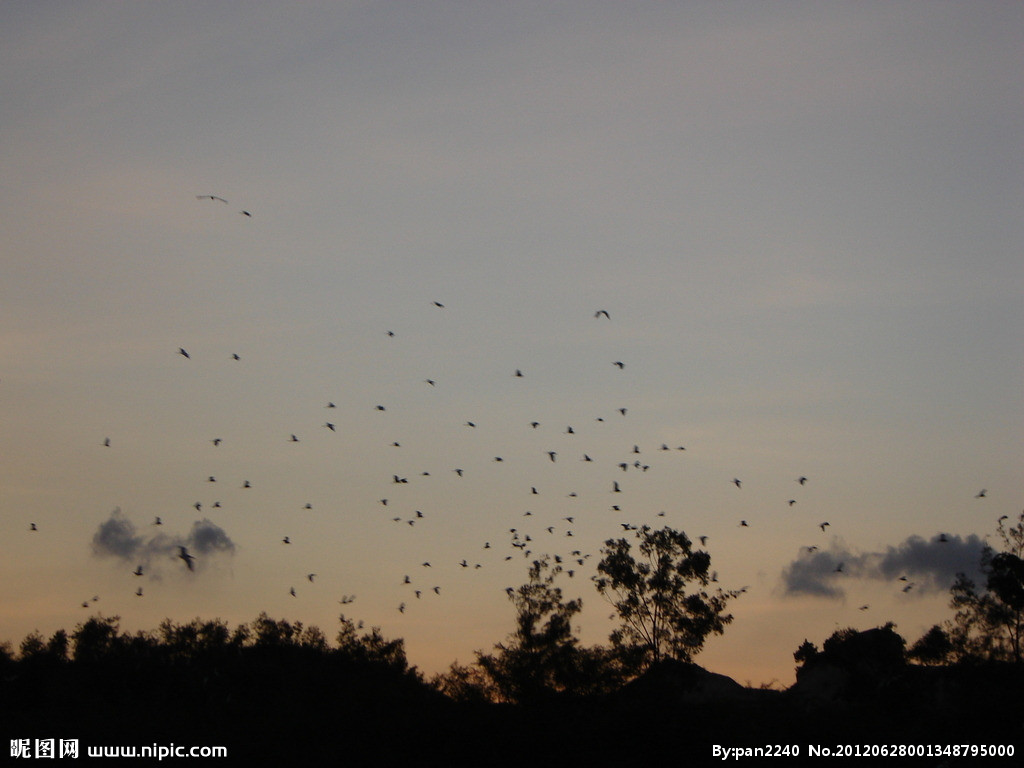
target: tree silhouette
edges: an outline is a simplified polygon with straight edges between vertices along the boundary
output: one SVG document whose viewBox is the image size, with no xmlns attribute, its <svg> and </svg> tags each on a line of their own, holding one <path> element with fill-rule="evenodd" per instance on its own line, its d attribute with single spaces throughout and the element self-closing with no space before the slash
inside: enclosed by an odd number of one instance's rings
<svg viewBox="0 0 1024 768">
<path fill-rule="evenodd" d="M 919 640 L 914 643 L 907 653 L 908 657 L 923 664 L 930 665 L 945 664 L 953 650 L 953 645 L 947 632 L 939 625 L 933 625 Z"/>
<path fill-rule="evenodd" d="M 986 579 L 986 588 L 981 592 L 965 574 L 959 574 L 951 589 L 951 605 L 957 612 L 948 628 L 955 655 L 962 660 L 973 659 L 1006 660 L 1021 664 L 1024 638 L 1024 520 L 1023 511 L 1016 526 L 1007 526 L 1004 519 L 1000 519 L 997 529 L 1006 550 L 998 553 L 986 546 L 982 552 L 981 570 Z"/>
<path fill-rule="evenodd" d="M 562 568 L 558 565 L 552 566 L 546 556 L 534 561 L 529 571 L 529 581 L 515 590 L 509 589 L 509 598 L 516 608 L 516 627 L 507 641 L 496 645 L 494 654 L 477 653 L 477 662 L 490 680 L 501 699 L 514 702 L 533 702 L 550 696 L 552 692 L 564 691 L 573 687 L 575 660 L 578 641 L 573 632 L 571 620 L 582 608 L 582 599 L 565 601 L 560 588 L 553 585 Z"/>
<path fill-rule="evenodd" d="M 624 538 L 607 540 L 601 551 L 604 556 L 597 566 L 599 575 L 593 578 L 598 590 L 615 608 L 623 625 L 611 634 L 612 645 L 628 663 L 644 667 L 669 657 L 688 662 L 697 654 L 710 634 L 721 634 L 733 616 L 724 612 L 729 600 L 738 596 L 739 591 L 707 591 L 710 583 L 710 555 L 702 550 L 695 550 L 686 534 L 668 527 L 656 531 L 645 525 L 634 531 L 639 558 L 633 556 L 631 542 Z M 696 591 L 686 592 L 689 584 L 696 584 Z"/>
</svg>

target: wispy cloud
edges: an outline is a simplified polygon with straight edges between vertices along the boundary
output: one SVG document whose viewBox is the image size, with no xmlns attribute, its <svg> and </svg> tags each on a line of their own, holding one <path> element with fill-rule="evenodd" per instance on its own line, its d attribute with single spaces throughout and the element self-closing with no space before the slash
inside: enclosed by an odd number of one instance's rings
<svg viewBox="0 0 1024 768">
<path fill-rule="evenodd" d="M 178 547 L 184 546 L 197 557 L 196 563 L 200 568 L 203 564 L 202 556 L 212 556 L 222 554 L 233 555 L 236 546 L 224 529 L 207 519 L 195 521 L 187 536 L 171 535 L 162 532 L 145 535 L 139 534 L 133 522 L 123 515 L 119 509 L 115 509 L 107 520 L 100 524 L 93 536 L 92 543 L 93 553 L 99 557 L 115 557 L 121 560 L 149 568 L 158 567 L 161 562 L 172 561 L 178 557 Z"/>
<path fill-rule="evenodd" d="M 805 595 L 840 600 L 846 597 L 842 582 L 851 579 L 867 579 L 879 581 L 895 581 L 904 576 L 917 592 L 941 592 L 949 589 L 959 572 L 977 576 L 984 541 L 974 533 L 962 539 L 959 535 L 939 534 L 927 540 L 915 535 L 894 546 L 875 552 L 857 552 L 834 540 L 827 550 L 804 550 L 782 570 L 781 577 L 783 593 L 788 596 Z"/>
</svg>

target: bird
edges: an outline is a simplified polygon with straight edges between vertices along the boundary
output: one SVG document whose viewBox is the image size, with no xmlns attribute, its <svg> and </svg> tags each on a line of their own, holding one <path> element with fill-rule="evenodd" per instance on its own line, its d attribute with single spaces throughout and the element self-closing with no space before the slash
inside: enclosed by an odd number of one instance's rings
<svg viewBox="0 0 1024 768">
<path fill-rule="evenodd" d="M 435 300 L 434 302 L 433 300 L 433 305 L 439 308 L 444 308 L 445 305 L 440 302 Z"/>
<path fill-rule="evenodd" d="M 247 210 L 242 210 L 241 209 L 240 214 L 250 218 L 252 217 L 252 213 Z"/>
<path fill-rule="evenodd" d="M 217 447 L 221 444 L 222 440 L 221 438 L 215 438 L 211 440 L 211 441 L 214 446 Z"/>
<path fill-rule="evenodd" d="M 184 561 L 190 571 L 194 571 L 194 563 L 195 557 L 188 552 L 186 546 L 179 546 L 179 553 L 178 557 Z"/>
<path fill-rule="evenodd" d="M 183 348 L 179 347 L 178 353 L 187 359 L 191 359 L 189 353 Z"/>
<path fill-rule="evenodd" d="M 140 563 L 137 567 L 133 573 L 133 575 L 138 576 L 142 576 L 143 574 L 143 567 Z"/>
<path fill-rule="evenodd" d="M 211 194 L 206 195 L 196 195 L 196 199 L 203 200 L 219 201 L 225 204 L 229 203 L 227 200 L 219 196 Z"/>
<path fill-rule="evenodd" d="M 557 453 L 554 451 L 548 451 L 549 459 L 550 457 L 551 462 L 555 462 L 556 460 Z"/>
<path fill-rule="evenodd" d="M 524 375 L 520 369 L 516 369 L 514 374 L 514 377 L 524 377 Z"/>
<path fill-rule="evenodd" d="M 709 537 L 706 535 L 702 535 L 698 537 L 702 546 L 705 546 L 707 541 Z"/>
<path fill-rule="evenodd" d="M 36 523 L 32 522 L 31 521 L 29 530 L 32 531 L 37 531 L 38 529 Z"/>
<path fill-rule="evenodd" d="M 404 614 L 405 610 L 405 602 L 401 602 L 398 608 L 399 612 Z"/>
<path fill-rule="evenodd" d="M 826 527 L 827 527 L 831 524 L 828 521 L 824 522 L 819 525 L 820 529 L 824 532 Z"/>
<path fill-rule="evenodd" d="M 336 431 L 336 426 L 335 424 L 330 422 L 325 422 L 324 426 L 333 432 Z"/>
<path fill-rule="evenodd" d="M 801 485 L 805 485 L 806 484 L 808 479 L 804 476 L 800 476 L 796 481 Z"/>
<path fill-rule="evenodd" d="M 868 604 L 864 604 L 859 607 L 858 610 L 863 611 L 865 611 L 869 609 L 869 605 Z"/>
<path fill-rule="evenodd" d="M 111 439 L 108 437 L 106 437 L 103 443 L 104 447 L 110 447 L 111 445 Z"/>
<path fill-rule="evenodd" d="M 596 311 L 594 317 L 599 319 L 602 315 L 606 318 L 610 320 L 610 316 L 608 311 L 602 309 Z"/>
<path fill-rule="evenodd" d="M 290 537 L 286 536 L 282 538 L 282 543 L 287 544 L 291 544 Z"/>
<path fill-rule="evenodd" d="M 290 436 L 290 442 L 299 442 L 299 438 L 293 433 Z"/>
<path fill-rule="evenodd" d="M 236 353 L 233 353 L 232 355 L 232 359 L 236 361 L 240 361 L 241 360 L 240 356 Z"/>
<path fill-rule="evenodd" d="M 163 525 L 162 520 L 160 516 L 156 516 L 153 525 Z"/>
<path fill-rule="evenodd" d="M 981 489 L 975 496 L 975 498 L 986 498 L 987 494 L 987 490 L 985 489 Z"/>
<path fill-rule="evenodd" d="M 326 408 L 336 408 L 336 404 L 332 401 L 329 401 L 325 407 Z"/>
<path fill-rule="evenodd" d="M 844 562 L 839 562 L 835 569 L 835 573 L 839 573 L 843 572 Z"/>
<path fill-rule="evenodd" d="M 741 488 L 741 480 L 734 478 L 731 482 L 736 485 L 737 488 Z"/>
<path fill-rule="evenodd" d="M 613 487 L 612 492 L 621 492 L 621 489 L 617 481 L 613 481 Z"/>
<path fill-rule="evenodd" d="M 749 526 L 746 520 L 741 520 L 739 524 L 739 527 L 749 527 Z"/>
<path fill-rule="evenodd" d="M 624 369 L 625 365 L 623 362 L 619 361 L 614 361 L 612 364 L 622 370 Z"/>
<path fill-rule="evenodd" d="M 787 502 L 789 506 L 791 506 L 795 505 L 796 501 L 795 499 L 791 499 Z"/>
<path fill-rule="evenodd" d="M 143 596 L 143 589 L 140 585 L 140 587 L 138 587 L 135 593 L 136 596 Z"/>
<path fill-rule="evenodd" d="M 294 587 L 291 587 L 289 591 L 290 595 L 294 597 L 297 597 L 296 592 Z"/>
<path fill-rule="evenodd" d="M 308 573 L 307 576 L 308 581 L 313 582 L 317 574 L 315 573 Z"/>
</svg>

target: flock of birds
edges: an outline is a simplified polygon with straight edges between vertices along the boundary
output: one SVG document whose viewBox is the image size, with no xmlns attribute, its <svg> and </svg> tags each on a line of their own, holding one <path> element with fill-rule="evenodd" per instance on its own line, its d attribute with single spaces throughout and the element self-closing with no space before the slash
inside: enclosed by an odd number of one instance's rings
<svg viewBox="0 0 1024 768">
<path fill-rule="evenodd" d="M 571 580 L 596 557 L 591 545 L 580 543 L 576 522 L 588 514 L 587 510 L 552 518 L 550 513 L 536 513 L 531 509 L 522 509 L 517 520 L 495 533 L 505 538 L 504 546 L 492 545 L 492 537 L 479 543 L 476 553 L 446 563 L 452 571 L 475 572 L 498 563 L 547 556 Z M 644 475 L 653 469 L 652 455 L 684 455 L 686 446 L 658 441 L 647 447 L 629 441 L 613 461 L 595 458 L 600 453 L 580 445 L 563 448 L 567 440 L 587 431 L 572 424 L 559 425 L 554 432 L 535 418 L 522 425 L 532 433 L 557 434 L 562 442 L 543 451 L 549 464 L 561 466 L 565 461 L 574 459 L 586 465 L 599 465 L 613 476 L 603 475 L 603 486 L 609 495 L 603 509 L 627 517 L 624 505 L 619 499 L 627 495 L 627 478 L 634 474 Z M 433 557 L 419 561 L 414 570 L 396 565 L 394 609 L 403 615 L 421 600 L 441 597 L 444 585 L 440 578 L 429 578 L 436 571 Z M 380 508 L 387 509 L 389 522 L 412 530 L 427 523 L 426 507 L 410 503 L 404 490 L 410 483 L 410 474 L 390 471 L 382 474 L 394 492 L 385 491 L 383 484 L 377 502 Z M 195 574 L 200 558 L 185 545 L 178 545 L 173 561 L 184 571 Z M 791 508 L 799 502 L 799 490 L 808 486 L 809 478 L 802 475 L 794 478 L 794 496 L 778 500 Z M 619 375 L 627 369 L 625 361 L 608 357 L 610 375 Z M 612 313 L 604 308 L 593 312 L 593 322 L 612 323 Z M 338 420 L 329 416 L 320 427 L 340 437 Z M 543 483 L 538 481 L 522 489 L 527 498 L 540 496 Z M 629 419 L 630 407 L 618 405 L 612 411 L 615 420 Z M 213 194 L 197 195 L 197 199 L 228 205 L 228 200 Z M 299 443 L 301 430 L 281 435 L 284 443 Z M 461 480 L 468 474 L 464 466 L 450 466 L 451 475 Z M 636 531 L 639 527 L 634 521 L 620 520 L 621 532 Z M 225 441 L 219 436 L 206 436 L 202 440 L 219 449 Z M 184 345 L 176 350 L 182 361 L 193 361 L 192 353 Z M 355 594 L 343 594 L 336 603 L 347 606 L 356 600 Z M 523 368 L 511 368 L 511 376 L 517 380 L 528 378 Z M 146 567 L 141 563 L 130 573 L 137 578 L 146 575 Z M 432 389 L 438 388 L 438 378 L 430 377 L 420 380 Z M 319 406 L 332 413 L 339 406 L 330 399 Z M 735 477 L 730 481 L 738 493 L 744 489 L 743 479 Z M 305 574 L 305 583 L 314 585 L 319 574 L 312 571 Z M 446 304 L 436 299 L 429 303 L 436 311 L 446 311 Z M 900 577 L 903 593 L 914 587 L 905 575 Z M 464 429 L 475 430 L 478 423 L 472 418 L 461 423 Z M 293 584 L 281 587 L 293 598 L 300 594 Z M 827 533 L 831 523 L 826 520 L 816 524 L 822 534 Z M 109 436 L 102 440 L 103 447 L 114 448 L 117 442 Z M 280 537 L 280 546 L 292 545 L 291 534 Z M 505 464 L 505 455 L 497 454 L 490 459 L 496 464 Z M 738 520 L 737 527 L 746 529 L 752 527 L 746 518 Z M 372 409 L 386 414 L 388 406 L 379 402 Z M 571 489 L 564 498 L 577 500 L 581 494 Z M 818 544 L 803 547 L 809 555 L 819 550 Z M 81 603 L 87 609 L 100 598 L 96 596 Z M 696 538 L 704 548 L 710 536 L 703 534 Z M 254 487 L 249 479 L 241 480 L 240 487 L 246 489 Z M 242 356 L 233 352 L 229 360 L 241 364 Z M 210 484 L 219 482 L 213 472 L 206 477 Z M 391 447 L 402 448 L 401 438 L 391 441 Z M 397 334 L 391 329 L 382 332 L 392 340 Z M 151 525 L 163 525 L 162 517 L 156 516 Z M 203 502 L 194 502 L 195 511 L 202 512 Z M 301 508 L 311 512 L 314 506 L 307 501 Z M 134 592 L 140 598 L 145 595 L 141 585 Z M 838 563 L 834 572 L 843 573 L 844 563 Z M 253 218 L 249 210 L 239 210 L 240 215 Z M 214 501 L 210 508 L 221 509 L 221 501 Z M 975 498 L 986 498 L 986 490 L 982 489 Z M 606 422 L 605 416 L 596 416 L 594 422 Z M 433 473 L 425 469 L 420 475 L 427 478 Z M 512 595 L 515 589 L 509 585 L 504 591 Z M 30 531 L 38 531 L 37 523 L 31 523 Z M 665 517 L 665 511 L 660 511 L 654 517 Z"/>
</svg>

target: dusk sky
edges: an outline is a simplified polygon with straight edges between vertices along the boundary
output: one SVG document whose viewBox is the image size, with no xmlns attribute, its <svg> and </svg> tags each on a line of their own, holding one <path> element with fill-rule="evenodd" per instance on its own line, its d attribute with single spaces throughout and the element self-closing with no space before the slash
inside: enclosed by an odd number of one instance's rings
<svg viewBox="0 0 1024 768">
<path fill-rule="evenodd" d="M 793 682 L 793 650 L 847 625 L 862 629 L 892 621 L 910 642 L 950 615 L 948 588 L 956 571 L 975 569 L 982 544 L 998 544 L 996 518 L 1024 510 L 1024 207 L 1024 5 L 1018 2 L 447 2 L 14 2 L 0 6 L 0 577 L 0 641 L 73 627 L 99 611 L 130 631 L 155 628 L 163 618 L 250 621 L 259 613 L 319 626 L 333 640 L 341 613 L 405 640 L 410 662 L 429 674 L 488 650 L 514 628 L 505 588 L 522 584 L 537 555 L 562 556 L 566 597 L 582 597 L 581 634 L 587 644 L 607 641 L 611 609 L 591 584 L 603 540 L 624 535 L 623 524 L 674 527 L 706 540 L 722 588 L 747 590 L 730 605 L 735 620 L 696 660 L 741 682 Z M 182 544 L 196 557 L 193 572 L 176 556 Z"/>
</svg>

